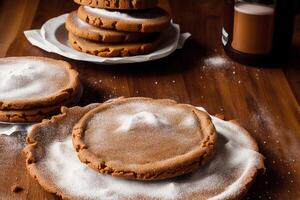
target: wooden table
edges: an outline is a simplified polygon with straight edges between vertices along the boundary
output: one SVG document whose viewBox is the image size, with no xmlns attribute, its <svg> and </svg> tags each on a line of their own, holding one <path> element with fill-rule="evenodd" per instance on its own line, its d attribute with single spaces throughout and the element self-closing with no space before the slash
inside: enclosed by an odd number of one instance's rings
<svg viewBox="0 0 300 200">
<path fill-rule="evenodd" d="M 267 169 L 266 174 L 258 177 L 245 199 L 300 199 L 300 106 L 300 17 L 296 21 L 296 29 L 293 49 L 289 61 L 283 66 L 274 66 L 270 68 L 252 67 L 241 65 L 232 61 L 225 55 L 220 42 L 220 35 L 222 4 L 222 0 L 175 0 L 169 1 L 163 0 L 159 3 L 172 14 L 174 20 L 181 25 L 182 31 L 192 32 L 192 37 L 182 50 L 178 50 L 169 57 L 157 61 L 145 63 L 115 66 L 104 66 L 70 60 L 54 54 L 48 53 L 31 45 L 25 38 L 23 32 L 24 30 L 40 28 L 43 23 L 51 18 L 76 9 L 77 5 L 70 0 L 6 0 L 0 2 L 0 57 L 33 55 L 38 56 L 46 56 L 69 61 L 79 72 L 85 89 L 81 105 L 85 105 L 94 102 L 101 102 L 110 98 L 121 96 L 144 96 L 156 98 L 170 98 L 181 102 L 204 106 L 212 114 L 219 113 L 224 115 L 226 119 L 236 119 L 247 129 L 251 132 L 258 142 L 261 151 L 266 158 L 265 162 Z M 0 176 L 0 196 L 7 195 L 6 199 L 53 199 L 58 198 L 47 193 L 29 176 L 24 167 L 24 158 L 21 153 L 16 158 L 12 166 Z M 10 188 L 15 182 L 25 189 L 17 194 L 12 193 Z M 221 62 L 211 62 L 213 57 L 221 57 Z"/>
</svg>

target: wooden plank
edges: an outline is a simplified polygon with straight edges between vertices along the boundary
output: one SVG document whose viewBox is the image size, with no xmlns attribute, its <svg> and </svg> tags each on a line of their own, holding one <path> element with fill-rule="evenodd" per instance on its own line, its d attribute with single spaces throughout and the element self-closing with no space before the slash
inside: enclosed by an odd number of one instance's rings
<svg viewBox="0 0 300 200">
<path fill-rule="evenodd" d="M 37 0 L 11 0 L 9 1 L 3 1 L 1 6 L 0 19 L 0 27 L 2 27 L 0 33 L 0 57 L 5 56 L 8 49 L 19 34 L 23 34 L 23 30 L 30 29 L 32 21 L 36 11 L 39 1 Z"/>
<path fill-rule="evenodd" d="M 290 58 L 287 65 L 285 66 L 284 71 L 288 81 L 299 104 L 300 100 L 300 89 L 299 91 L 300 85 L 300 75 L 299 77 L 300 71 L 300 24 L 300 15 L 298 15 L 295 20 L 295 31 L 293 41 L 293 45 Z"/>
</svg>

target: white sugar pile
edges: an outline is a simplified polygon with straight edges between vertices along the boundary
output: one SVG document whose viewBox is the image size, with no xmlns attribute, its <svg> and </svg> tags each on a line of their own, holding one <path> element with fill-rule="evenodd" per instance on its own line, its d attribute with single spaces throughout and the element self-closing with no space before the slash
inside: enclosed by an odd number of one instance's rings
<svg viewBox="0 0 300 200">
<path fill-rule="evenodd" d="M 127 117 L 124 120 L 116 131 L 117 132 L 129 132 L 127 131 L 133 130 L 137 127 L 142 125 L 144 127 L 162 127 L 168 125 L 169 125 L 169 123 L 167 119 L 161 116 L 159 116 L 150 112 L 142 111 Z"/>
<path fill-rule="evenodd" d="M 118 107 L 109 109 L 100 113 L 95 115 L 91 120 L 88 125 L 89 128 L 93 129 L 97 127 L 102 127 L 103 131 L 107 127 L 114 127 L 114 129 L 125 132 L 130 130 L 140 125 L 143 125 L 160 128 L 166 127 L 175 121 L 178 122 L 181 128 L 194 128 L 196 123 L 197 123 L 193 114 L 180 107 L 176 107 L 159 103 L 155 103 L 151 104 L 143 102 L 130 102 L 123 105 L 119 105 Z M 106 119 L 105 121 L 105 116 L 109 116 L 115 120 L 110 120 L 108 124 Z"/>
<path fill-rule="evenodd" d="M 78 159 L 72 145 L 71 136 L 62 141 L 55 141 L 48 147 L 46 156 L 42 161 L 38 163 L 38 168 L 43 172 L 45 176 L 50 177 L 53 182 L 60 190 L 69 195 L 76 198 L 93 200 L 100 199 L 110 200 L 121 199 L 142 199 L 140 198 L 165 200 L 176 199 L 189 199 L 190 195 L 197 195 L 197 199 L 226 199 L 234 195 L 244 189 L 243 182 L 249 178 L 247 176 L 251 170 L 260 167 L 262 155 L 252 149 L 251 142 L 240 127 L 230 122 L 228 122 L 212 117 L 219 136 L 217 152 L 213 160 L 200 170 L 194 173 L 177 178 L 160 181 L 154 181 L 146 182 L 126 180 L 121 178 L 117 178 L 107 175 L 102 175 L 83 164 Z"/>
<path fill-rule="evenodd" d="M 220 56 L 213 56 L 215 57 L 210 57 L 205 59 L 204 62 L 206 65 L 210 67 L 210 66 L 215 67 L 223 67 L 226 63 L 227 62 L 226 59 Z"/>
</svg>

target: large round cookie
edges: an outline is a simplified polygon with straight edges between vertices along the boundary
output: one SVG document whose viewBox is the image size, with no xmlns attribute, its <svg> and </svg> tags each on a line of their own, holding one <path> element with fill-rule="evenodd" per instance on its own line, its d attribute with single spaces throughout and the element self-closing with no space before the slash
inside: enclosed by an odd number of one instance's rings
<svg viewBox="0 0 300 200">
<path fill-rule="evenodd" d="M 91 25 L 86 22 L 81 20 L 77 15 L 77 11 L 73 11 L 75 12 L 70 13 L 66 21 L 66 29 L 73 34 L 82 38 L 88 39 L 90 40 L 108 43 L 119 43 L 128 42 L 126 43 L 142 41 L 144 40 L 151 39 L 154 35 L 150 33 L 145 33 L 125 32 L 117 31 L 99 28 Z"/>
<path fill-rule="evenodd" d="M 80 84 L 78 73 L 72 69 L 70 64 L 64 61 L 41 57 L 12 57 L 8 58 L 0 58 L 0 110 L 11 110 L 28 109 L 53 105 L 56 105 L 70 98 L 75 92 L 79 90 Z"/>
<path fill-rule="evenodd" d="M 233 200 L 239 199 L 248 191 L 258 172 L 264 169 L 263 160 L 263 156 L 259 154 L 257 144 L 247 131 L 235 122 L 224 121 L 212 116 L 212 121 L 216 128 L 218 136 L 217 147 L 214 158 L 205 166 L 200 170 L 185 176 L 161 181 L 151 181 L 145 182 L 128 180 L 101 174 L 88 167 L 79 161 L 73 148 L 71 133 L 73 127 L 76 123 L 84 114 L 98 105 L 92 105 L 84 108 L 76 107 L 69 109 L 63 109 L 63 114 L 52 118 L 34 126 L 29 134 L 27 138 L 28 145 L 25 149 L 27 159 L 26 162 L 27 168 L 31 175 L 48 191 L 57 194 L 65 199 L 84 200 L 104 200 L 108 199 L 155 200 L 183 200 L 187 199 L 192 200 L 222 199 Z"/>
<path fill-rule="evenodd" d="M 153 180 L 164 179 L 179 176 L 197 170 L 199 166 L 204 165 L 213 153 L 216 142 L 216 132 L 209 116 L 205 113 L 185 104 L 179 104 L 170 100 L 156 100 L 149 98 L 143 98 L 127 98 L 116 100 L 110 103 L 103 104 L 86 114 L 73 129 L 73 144 L 81 161 L 101 173 L 117 176 L 130 179 L 147 180 Z"/>
<path fill-rule="evenodd" d="M 115 30 L 133 32 L 160 32 L 164 30 L 170 23 L 170 17 L 168 13 L 162 9 L 158 7 L 152 9 L 139 11 L 125 11 L 109 10 L 97 8 L 93 8 L 88 6 L 80 6 L 78 10 L 78 14 L 79 18 L 88 23 L 95 26 L 107 29 L 111 29 Z"/>
<path fill-rule="evenodd" d="M 158 2 L 157 0 L 73 0 L 77 3 L 83 5 L 87 5 L 93 7 L 103 8 L 110 9 L 122 9 L 126 10 L 139 9 L 147 9 L 155 7 Z"/>
<path fill-rule="evenodd" d="M 132 56 L 150 53 L 151 52 L 159 45 L 160 39 L 161 38 L 157 37 L 149 41 L 140 42 L 136 43 L 119 43 L 121 44 L 106 43 L 96 42 L 81 38 L 69 32 L 69 42 L 72 47 L 77 50 L 86 53 L 98 56 L 107 57 L 117 57 Z"/>
</svg>

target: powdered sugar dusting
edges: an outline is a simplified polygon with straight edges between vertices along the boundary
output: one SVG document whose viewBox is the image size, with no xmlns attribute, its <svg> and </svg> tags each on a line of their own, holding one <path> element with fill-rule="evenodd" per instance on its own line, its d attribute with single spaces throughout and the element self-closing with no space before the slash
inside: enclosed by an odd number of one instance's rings
<svg viewBox="0 0 300 200">
<path fill-rule="evenodd" d="M 212 117 L 214 125 L 215 125 L 219 136 L 216 156 L 205 166 L 194 173 L 180 177 L 161 181 L 151 181 L 149 182 L 133 181 L 100 174 L 81 163 L 78 159 L 72 146 L 71 136 L 68 137 L 61 141 L 54 141 L 47 149 L 47 155 L 43 160 L 38 163 L 38 167 L 46 176 L 50 176 L 54 184 L 64 192 L 72 197 L 92 200 L 109 199 L 160 199 L 165 200 L 176 199 L 176 200 L 197 198 L 198 199 L 213 199 L 213 200 L 230 198 L 239 193 L 244 186 L 243 183 L 252 169 L 259 168 L 262 157 L 262 155 L 255 151 L 250 147 L 251 142 L 245 134 L 243 130 L 236 125 L 230 122 L 226 122 L 217 118 Z"/>
<path fill-rule="evenodd" d="M 205 64 L 209 66 L 219 67 L 223 67 L 224 66 L 225 68 L 226 61 L 227 63 L 226 59 L 220 56 L 214 56 L 212 57 L 206 58 L 204 61 Z"/>
<path fill-rule="evenodd" d="M 0 174 L 1 180 L 9 180 L 6 182 L 10 182 L 11 177 L 6 177 L 8 176 L 7 171 L 14 167 L 16 165 L 17 161 L 16 157 L 21 154 L 22 149 L 24 148 L 25 140 L 25 136 L 24 132 L 23 134 L 19 133 L 21 134 L 14 134 L 13 136 L 1 135 L 0 136 L 0 169 L 1 167 Z"/>
<path fill-rule="evenodd" d="M 71 136 L 62 141 L 57 141 L 51 144 L 48 149 L 47 158 L 41 163 L 40 167 L 49 170 L 57 186 L 67 193 L 83 199 L 109 199 L 113 200 L 122 197 L 126 197 L 134 195 L 139 195 L 145 193 L 149 193 L 154 190 L 156 194 L 149 195 L 158 198 L 163 198 L 168 197 L 172 198 L 177 192 L 172 183 L 165 185 L 161 188 L 161 184 L 147 184 L 143 182 L 132 181 L 113 177 L 109 175 L 102 175 L 81 163 L 74 152 L 72 145 Z"/>
<path fill-rule="evenodd" d="M 40 60 L 35 60 L 27 58 L 19 59 L 12 61 L 6 61 L 0 62 L 0 100 L 18 100 L 26 98 L 30 98 L 43 97 L 58 91 L 62 88 L 67 80 L 65 77 L 67 77 L 67 72 L 61 69 L 62 67 Z"/>
<path fill-rule="evenodd" d="M 142 22 L 146 20 L 153 19 L 163 16 L 165 14 L 159 9 L 154 9 L 146 10 L 142 12 L 131 12 L 110 10 L 98 8 L 88 7 L 90 6 L 84 6 L 83 8 L 87 13 L 91 13 L 95 15 L 105 17 L 122 20 L 131 21 L 135 21 Z"/>
<path fill-rule="evenodd" d="M 179 123 L 186 120 L 186 119 L 192 121 L 191 117 L 195 120 L 193 113 L 189 112 L 182 108 L 176 107 L 174 105 L 170 106 L 163 106 L 163 104 L 155 104 L 140 102 L 134 102 L 130 103 L 127 103 L 123 105 L 119 105 L 118 107 L 109 109 L 108 111 L 105 111 L 95 115 L 91 120 L 88 125 L 89 128 L 94 128 L 94 126 L 99 127 L 102 122 L 104 127 L 105 124 L 111 126 L 115 122 L 117 127 L 135 126 L 139 123 L 146 124 L 158 127 L 163 127 L 159 125 L 165 125 L 170 124 L 169 119 L 177 119 Z M 113 120 L 110 120 L 108 124 L 103 115 L 107 114 L 113 115 Z M 194 123 L 190 123 L 189 127 L 193 127 Z M 185 125 L 189 125 L 188 124 L 184 122 Z M 129 131 L 130 127 L 128 127 Z"/>
<path fill-rule="evenodd" d="M 98 155 L 106 155 L 106 162 L 114 166 L 114 167 L 124 165 L 123 163 L 129 163 L 133 167 L 149 163 L 159 162 L 190 152 L 192 148 L 197 148 L 204 136 L 199 134 L 199 125 L 183 123 L 184 126 L 180 124 L 187 118 L 193 118 L 197 121 L 196 117 L 193 112 L 185 107 L 175 105 L 174 103 L 170 105 L 159 101 L 150 102 L 146 100 L 132 100 L 118 104 L 118 106 L 112 106 L 104 109 L 99 112 L 94 114 L 89 121 L 85 133 L 85 141 L 91 151 Z M 172 124 L 177 124 L 180 126 L 172 126 Z M 122 151 L 120 153 L 120 147 L 122 147 Z"/>
</svg>

